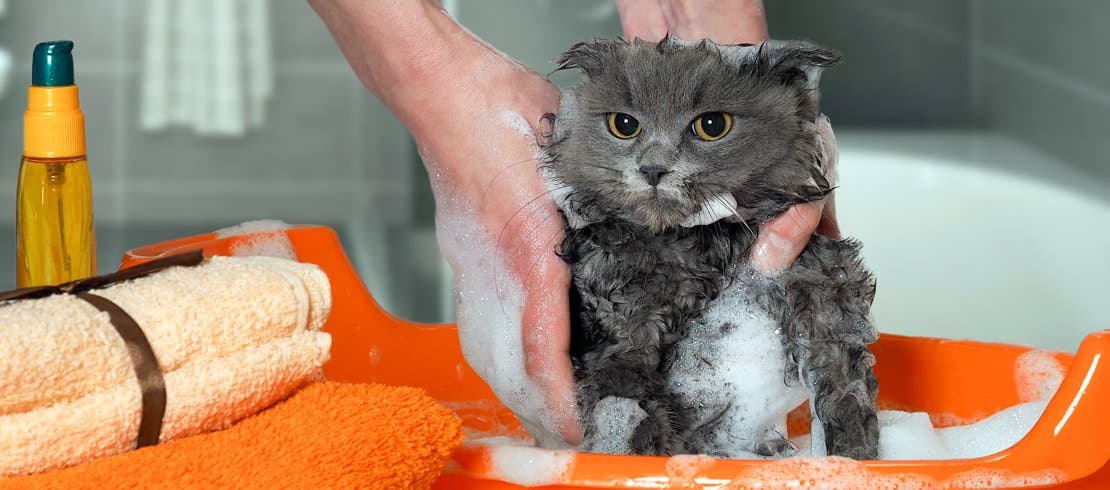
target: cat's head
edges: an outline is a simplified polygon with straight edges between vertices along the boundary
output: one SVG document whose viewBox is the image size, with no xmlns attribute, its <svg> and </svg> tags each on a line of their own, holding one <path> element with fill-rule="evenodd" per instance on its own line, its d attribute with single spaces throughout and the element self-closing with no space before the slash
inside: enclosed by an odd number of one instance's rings
<svg viewBox="0 0 1110 490">
<path fill-rule="evenodd" d="M 792 204 L 820 199 L 830 190 L 821 168 L 821 151 L 815 124 L 819 115 L 817 86 L 821 69 L 836 63 L 839 55 L 811 43 L 770 41 L 755 45 L 719 45 L 709 42 L 691 43 L 666 38 L 660 42 L 601 40 L 575 45 L 559 57 L 559 69 L 580 69 L 585 75 L 580 83 L 564 91 L 550 139 L 543 145 L 548 158 L 542 167 L 548 184 L 572 225 L 618 219 L 659 231 L 671 227 L 705 224 L 723 214 L 734 220 L 763 220 L 782 212 Z"/>
</svg>

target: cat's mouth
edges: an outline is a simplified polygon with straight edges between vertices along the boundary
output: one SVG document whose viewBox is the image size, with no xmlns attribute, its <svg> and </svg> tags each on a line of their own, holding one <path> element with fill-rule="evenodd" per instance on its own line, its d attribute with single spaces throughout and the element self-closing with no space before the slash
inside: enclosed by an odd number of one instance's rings
<svg viewBox="0 0 1110 490">
<path fill-rule="evenodd" d="M 626 206 L 626 212 L 635 221 L 646 226 L 655 232 L 670 228 L 678 227 L 692 215 L 698 212 L 699 205 L 691 200 L 675 193 L 656 188 L 643 191 L 638 198 L 630 200 Z"/>
</svg>

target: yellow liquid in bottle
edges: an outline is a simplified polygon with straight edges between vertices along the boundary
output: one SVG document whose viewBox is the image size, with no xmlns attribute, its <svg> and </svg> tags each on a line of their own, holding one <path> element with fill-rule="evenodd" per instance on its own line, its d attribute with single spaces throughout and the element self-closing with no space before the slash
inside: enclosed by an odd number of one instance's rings
<svg viewBox="0 0 1110 490">
<path fill-rule="evenodd" d="M 17 194 L 17 287 L 54 285 L 95 275 L 97 271 L 91 183 L 86 156 L 69 158 L 43 159 L 24 156 L 20 170 Z"/>
</svg>

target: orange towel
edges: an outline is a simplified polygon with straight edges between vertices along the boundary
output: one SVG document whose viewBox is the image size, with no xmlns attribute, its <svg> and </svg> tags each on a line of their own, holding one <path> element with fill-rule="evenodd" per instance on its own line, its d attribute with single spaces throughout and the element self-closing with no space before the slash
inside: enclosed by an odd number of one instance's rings
<svg viewBox="0 0 1110 490">
<path fill-rule="evenodd" d="M 203 434 L 108 457 L 61 470 L 35 475 L 0 479 L 0 490 L 20 489 L 123 488 L 259 488 L 377 488 L 388 489 L 429 488 L 442 471 L 450 455 L 463 439 L 460 420 L 420 389 L 369 384 L 329 382 L 312 383 L 283 402 L 222 431 Z"/>
</svg>

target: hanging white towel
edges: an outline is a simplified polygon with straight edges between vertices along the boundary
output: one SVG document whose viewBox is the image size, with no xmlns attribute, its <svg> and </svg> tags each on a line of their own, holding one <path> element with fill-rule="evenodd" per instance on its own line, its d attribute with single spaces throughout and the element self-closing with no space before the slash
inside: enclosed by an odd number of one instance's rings
<svg viewBox="0 0 1110 490">
<path fill-rule="evenodd" d="M 6 89 L 7 84 L 12 65 L 12 59 L 10 54 L 4 49 L 0 47 L 0 97 L 2 97 Z"/>
<path fill-rule="evenodd" d="M 264 123 L 265 107 L 273 91 L 273 65 L 267 0 L 148 0 L 146 27 L 140 125 L 143 130 L 157 131 L 175 127 L 189 128 L 203 136 L 240 136 Z"/>
</svg>

